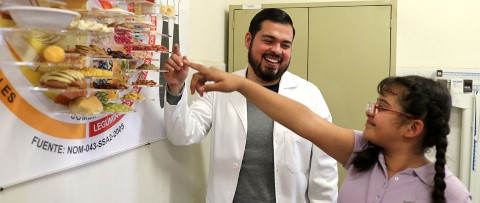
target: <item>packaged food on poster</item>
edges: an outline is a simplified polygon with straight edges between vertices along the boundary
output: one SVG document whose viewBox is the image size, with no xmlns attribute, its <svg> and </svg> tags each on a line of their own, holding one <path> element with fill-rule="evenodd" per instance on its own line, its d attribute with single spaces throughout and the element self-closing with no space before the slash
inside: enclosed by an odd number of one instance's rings
<svg viewBox="0 0 480 203">
<path fill-rule="evenodd" d="M 143 64 L 138 67 L 137 68 L 137 69 L 144 70 L 157 70 L 161 69 L 157 66 L 153 64 Z"/>
<path fill-rule="evenodd" d="M 108 33 L 112 33 L 114 30 L 115 29 L 111 27 L 107 27 L 107 25 L 99 23 L 94 21 L 86 20 L 73 20 L 69 26 L 69 29 L 74 29 L 91 31 Z"/>
<path fill-rule="evenodd" d="M 160 8 L 160 13 L 167 16 L 172 17 L 176 16 L 175 15 L 175 8 L 174 6 L 166 5 L 161 5 Z"/>
<path fill-rule="evenodd" d="M 94 88 L 99 89 L 114 89 L 118 90 L 123 89 L 127 89 L 129 88 L 125 85 L 120 83 L 113 83 L 105 82 L 103 83 L 94 83 L 93 86 Z"/>
<path fill-rule="evenodd" d="M 137 79 L 139 80 L 132 82 L 132 85 L 148 85 L 146 86 L 151 85 L 157 85 L 157 82 L 156 82 L 152 80 Z"/>
<path fill-rule="evenodd" d="M 78 70 L 81 73 L 85 76 L 88 77 L 111 77 L 113 76 L 113 72 L 112 71 L 96 68 L 82 68 Z"/>
<path fill-rule="evenodd" d="M 145 98 L 144 96 L 139 93 L 138 93 L 134 91 L 129 91 L 128 93 L 121 97 L 121 99 L 126 100 L 144 100 Z"/>
<path fill-rule="evenodd" d="M 104 111 L 107 112 L 117 113 L 126 112 L 132 111 L 134 109 L 130 106 L 125 104 L 111 103 L 109 103 L 104 106 Z"/>
</svg>

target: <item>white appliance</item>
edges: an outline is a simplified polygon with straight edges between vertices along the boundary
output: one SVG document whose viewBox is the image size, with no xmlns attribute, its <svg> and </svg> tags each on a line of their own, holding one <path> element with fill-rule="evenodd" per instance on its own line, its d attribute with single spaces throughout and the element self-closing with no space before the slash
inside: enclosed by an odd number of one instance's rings
<svg viewBox="0 0 480 203">
<path fill-rule="evenodd" d="M 442 74 L 436 74 L 435 79 L 447 79 L 452 95 L 452 113 L 450 121 L 451 132 L 448 137 L 449 141 L 449 145 L 447 151 L 447 165 L 452 172 L 462 181 L 469 190 L 472 195 L 473 203 L 480 203 L 480 152 L 478 143 L 480 130 L 480 71 L 467 70 L 463 71 L 459 70 L 442 70 Z M 473 80 L 472 92 L 468 92 L 462 93 L 458 91 L 458 87 L 452 88 L 451 82 L 461 80 Z M 434 158 L 434 151 L 430 155 Z"/>
</svg>

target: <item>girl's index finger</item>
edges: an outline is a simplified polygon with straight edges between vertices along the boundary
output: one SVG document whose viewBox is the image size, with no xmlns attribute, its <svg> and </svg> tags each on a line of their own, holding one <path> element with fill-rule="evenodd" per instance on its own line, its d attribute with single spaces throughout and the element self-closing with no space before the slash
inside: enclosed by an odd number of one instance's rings
<svg viewBox="0 0 480 203">
<path fill-rule="evenodd" d="M 184 64 L 190 67 L 195 70 L 200 71 L 205 67 L 199 64 L 188 61 L 189 60 L 184 60 L 184 62 L 183 60 Z"/>
<path fill-rule="evenodd" d="M 198 68 L 195 63 L 193 63 L 187 60 L 183 60 L 184 65 L 188 66 L 196 70 L 198 70 Z"/>
</svg>

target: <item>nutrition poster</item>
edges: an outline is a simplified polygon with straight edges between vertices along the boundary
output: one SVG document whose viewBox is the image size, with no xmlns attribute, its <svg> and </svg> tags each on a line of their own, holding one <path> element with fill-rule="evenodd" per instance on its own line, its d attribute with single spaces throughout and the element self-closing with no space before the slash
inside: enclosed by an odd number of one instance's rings
<svg viewBox="0 0 480 203">
<path fill-rule="evenodd" d="M 151 88 L 136 88 L 135 91 L 141 94 L 150 101 L 138 102 L 132 105 L 134 110 L 126 113 L 117 113 L 93 115 L 76 115 L 62 112 L 69 109 L 64 105 L 54 103 L 56 92 L 32 90 L 39 85 L 39 81 L 42 74 L 28 66 L 24 66 L 12 62 L 19 61 L 4 39 L 5 30 L 0 30 L 0 159 L 2 163 L 0 170 L 0 188 L 6 187 L 104 158 L 166 138 L 163 117 L 163 110 L 160 104 L 159 89 L 155 87 Z M 159 81 L 159 72 L 149 72 L 140 76 L 147 80 Z M 173 21 L 169 24 L 173 29 Z M 188 9 L 188 0 L 185 4 Z M 182 47 L 187 47 L 185 42 Z M 0 23 L 6 23 L 3 19 Z M 180 39 L 185 38 L 181 34 Z"/>
<path fill-rule="evenodd" d="M 136 104 L 133 112 L 94 116 L 81 116 L 58 113 L 57 105 L 44 94 L 30 90 L 31 82 L 26 78 L 33 77 L 28 75 L 29 70 L 1 63 L 0 68 L 0 121 L 0 159 L 3 163 L 0 169 L 0 187 L 5 187 L 40 176 L 45 175 L 103 158 L 161 139 L 165 137 L 163 122 L 163 110 L 157 102 L 144 102 Z M 6 52 L 5 47 L 1 45 L 1 61 L 10 60 L 5 58 L 11 57 Z M 142 90 L 142 94 L 151 98 L 159 91 L 152 91 Z"/>
</svg>

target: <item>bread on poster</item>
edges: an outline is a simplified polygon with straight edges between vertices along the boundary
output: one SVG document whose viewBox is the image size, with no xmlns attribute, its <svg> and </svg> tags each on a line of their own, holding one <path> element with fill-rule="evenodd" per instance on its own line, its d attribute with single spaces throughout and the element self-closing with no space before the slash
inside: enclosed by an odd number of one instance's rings
<svg viewBox="0 0 480 203">
<path fill-rule="evenodd" d="M 98 114 L 102 112 L 103 112 L 103 105 L 99 99 L 95 96 L 91 96 L 87 98 L 88 97 L 80 96 L 82 97 L 77 97 L 73 99 L 69 102 L 68 108 L 72 114 L 85 115 L 89 115 Z"/>
<path fill-rule="evenodd" d="M 60 93 L 54 98 L 54 102 L 58 104 L 64 105 L 68 106 L 69 102 L 73 99 L 77 97 L 84 96 L 85 96 L 87 95 L 87 91 L 74 91 L 72 92 L 64 92 Z"/>
<path fill-rule="evenodd" d="M 44 48 L 46 49 L 43 52 L 43 56 L 46 61 L 52 63 L 59 63 L 64 61 L 65 59 L 65 53 L 64 49 L 58 46 L 54 45 Z"/>
<path fill-rule="evenodd" d="M 45 87 L 54 88 L 59 88 L 64 89 L 69 87 L 74 88 L 85 89 L 87 85 L 84 76 L 81 72 L 74 70 L 59 70 L 55 71 L 47 72 L 41 76 L 40 81 L 41 86 Z"/>
</svg>

